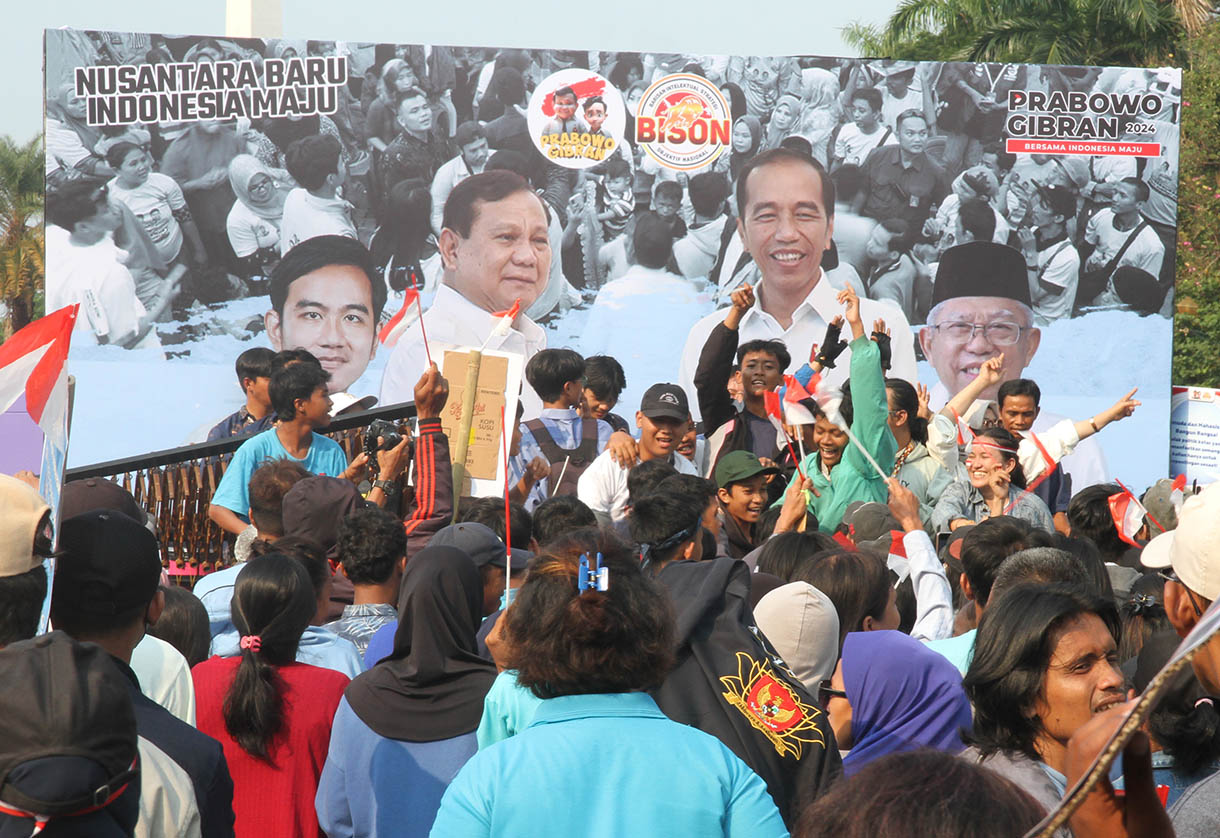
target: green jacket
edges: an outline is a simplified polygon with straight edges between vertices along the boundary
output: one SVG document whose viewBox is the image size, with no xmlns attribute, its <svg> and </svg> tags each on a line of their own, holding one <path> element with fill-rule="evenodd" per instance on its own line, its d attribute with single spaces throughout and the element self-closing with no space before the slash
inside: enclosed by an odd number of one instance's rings
<svg viewBox="0 0 1220 838">
<path fill-rule="evenodd" d="M 887 474 L 892 471 L 898 446 L 888 425 L 888 405 L 877 343 L 864 336 L 851 341 L 850 377 L 853 414 L 852 432 Z M 888 487 L 872 466 L 853 443 L 849 442 L 839 463 L 832 467 L 829 480 L 823 475 L 816 452 L 806 455 L 801 467 L 821 496 L 810 496 L 809 510 L 817 517 L 820 531 L 833 532 L 841 521 L 847 505 L 853 501 L 874 501 L 884 503 L 888 502 Z"/>
</svg>

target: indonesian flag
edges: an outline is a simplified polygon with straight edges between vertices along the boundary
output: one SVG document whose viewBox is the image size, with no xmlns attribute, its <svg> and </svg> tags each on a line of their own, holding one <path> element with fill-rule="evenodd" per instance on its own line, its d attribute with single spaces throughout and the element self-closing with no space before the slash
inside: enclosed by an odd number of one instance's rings
<svg viewBox="0 0 1220 838">
<path fill-rule="evenodd" d="M 887 567 L 898 576 L 898 581 L 895 587 L 907 578 L 910 574 L 909 560 L 905 550 L 904 538 L 906 533 L 901 530 L 890 530 L 891 542 L 887 557 Z"/>
<path fill-rule="evenodd" d="M 775 391 L 768 391 L 763 394 L 765 411 L 767 417 L 780 433 L 785 434 L 784 425 L 783 404 L 779 390 Z"/>
<path fill-rule="evenodd" d="M 380 330 L 378 337 L 380 343 L 387 346 L 394 346 L 402 335 L 411 324 L 422 316 L 419 300 L 419 292 L 413 288 L 409 288 L 405 291 L 402 305 L 393 317 Z"/>
<path fill-rule="evenodd" d="M 516 318 L 520 314 L 521 308 L 521 301 L 518 297 L 508 310 L 493 313 L 493 316 L 500 318 L 489 337 L 502 337 L 507 335 L 511 329 Z"/>
<path fill-rule="evenodd" d="M 1118 534 L 1123 540 L 1136 547 L 1140 547 L 1134 536 L 1143 527 L 1146 510 L 1138 500 L 1124 485 L 1121 491 L 1108 497 L 1108 503 L 1113 521 Z"/>
<path fill-rule="evenodd" d="M 28 412 L 49 439 L 62 448 L 66 443 L 62 436 L 68 401 L 66 361 L 72 332 L 78 315 L 79 304 L 72 304 L 27 325 L 0 346 L 0 412 L 6 411 L 24 392 Z"/>
<path fill-rule="evenodd" d="M 1181 474 L 1176 477 L 1172 484 L 1169 499 L 1175 511 L 1180 514 L 1185 498 L 1184 492 L 1187 479 L 1185 474 Z"/>
<path fill-rule="evenodd" d="M 800 402 L 813 398 L 803 385 L 794 377 L 790 375 L 783 376 L 784 384 L 779 388 L 784 418 L 787 425 L 802 425 L 813 424 L 815 420 L 810 410 Z M 815 379 L 820 382 L 820 377 L 815 375 Z"/>
<path fill-rule="evenodd" d="M 953 412 L 955 418 L 957 433 L 957 444 L 960 446 L 966 445 L 968 441 L 972 440 L 975 435 L 975 431 L 955 409 Z"/>
</svg>

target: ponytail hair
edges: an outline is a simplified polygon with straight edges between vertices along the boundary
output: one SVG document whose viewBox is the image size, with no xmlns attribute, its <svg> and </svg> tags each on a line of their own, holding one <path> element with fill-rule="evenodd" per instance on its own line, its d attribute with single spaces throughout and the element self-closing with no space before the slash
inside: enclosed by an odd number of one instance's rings
<svg viewBox="0 0 1220 838">
<path fill-rule="evenodd" d="M 1013 434 L 1001 427 L 984 428 L 976 434 L 976 438 L 981 437 L 991 440 L 999 447 L 1005 450 L 999 452 L 1005 461 L 1012 460 L 1014 465 L 1011 474 L 1011 484 L 1020 489 L 1027 489 L 1027 480 L 1016 452 L 1020 441 Z"/>
<path fill-rule="evenodd" d="M 277 667 L 293 663 L 300 639 L 316 610 L 314 588 L 305 569 L 299 561 L 281 554 L 271 553 L 250 560 L 238 576 L 231 604 L 232 620 L 242 638 L 241 658 L 223 702 L 222 713 L 226 730 L 244 751 L 270 763 L 271 744 L 284 727 L 283 685 Z"/>
<path fill-rule="evenodd" d="M 917 442 L 926 444 L 928 440 L 928 421 L 918 415 L 919 405 L 918 395 L 915 389 L 908 381 L 898 378 L 886 378 L 885 383 L 886 389 L 892 393 L 895 401 L 896 409 L 907 412 L 907 420 L 906 424 L 912 438 Z"/>
</svg>

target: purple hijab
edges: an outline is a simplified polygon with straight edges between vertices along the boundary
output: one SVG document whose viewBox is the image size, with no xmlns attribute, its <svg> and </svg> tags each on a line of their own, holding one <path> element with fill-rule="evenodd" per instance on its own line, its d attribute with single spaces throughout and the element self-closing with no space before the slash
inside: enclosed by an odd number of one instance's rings
<svg viewBox="0 0 1220 838">
<path fill-rule="evenodd" d="M 868 763 L 888 754 L 928 747 L 956 754 L 964 746 L 958 731 L 972 727 L 971 708 L 958 671 L 946 658 L 899 631 L 850 632 L 845 639 L 842 655 L 843 678 L 848 700 L 852 707 L 852 748 L 843 761 L 845 773 L 850 776 Z"/>
</svg>

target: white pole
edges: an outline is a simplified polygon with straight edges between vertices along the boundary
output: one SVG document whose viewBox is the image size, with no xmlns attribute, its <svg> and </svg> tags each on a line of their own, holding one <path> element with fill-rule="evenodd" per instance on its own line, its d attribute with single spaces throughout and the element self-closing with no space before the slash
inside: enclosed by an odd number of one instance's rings
<svg viewBox="0 0 1220 838">
<path fill-rule="evenodd" d="M 259 37 L 270 38 L 283 37 L 283 0 L 226 0 L 226 18 L 225 33 L 231 37 L 246 38 Z"/>
</svg>

